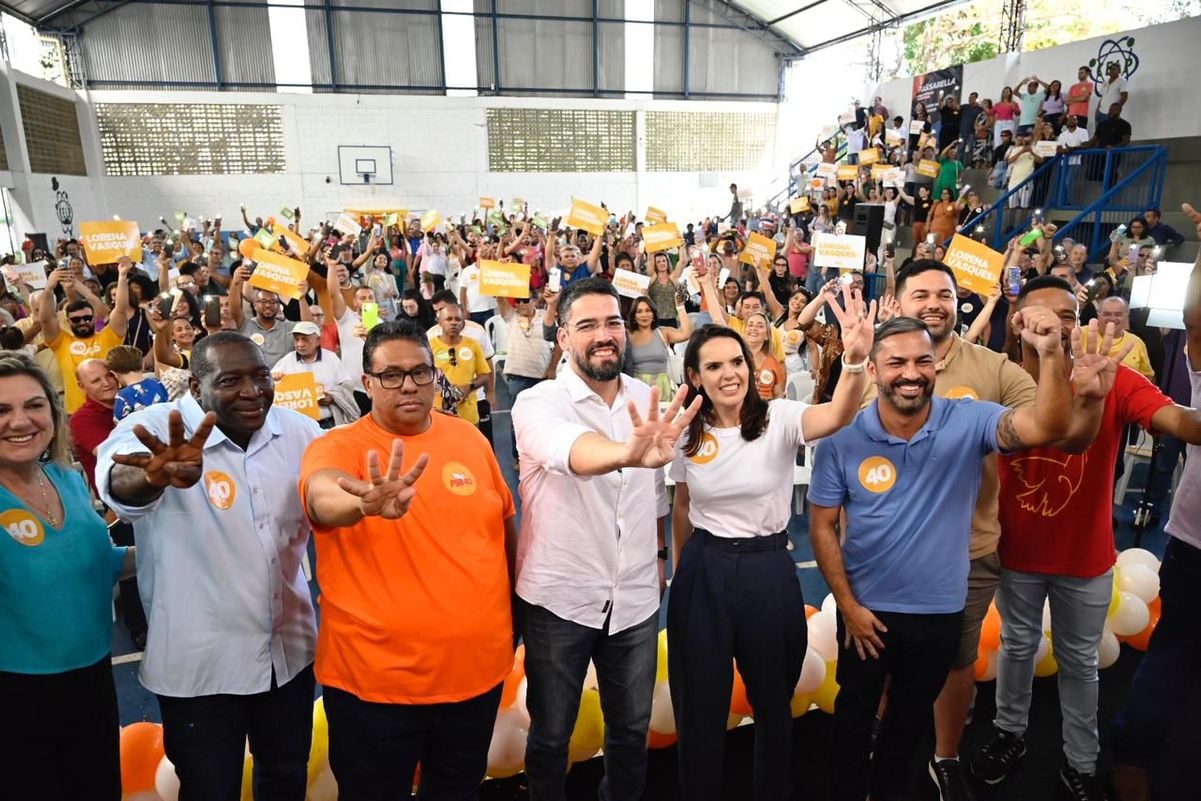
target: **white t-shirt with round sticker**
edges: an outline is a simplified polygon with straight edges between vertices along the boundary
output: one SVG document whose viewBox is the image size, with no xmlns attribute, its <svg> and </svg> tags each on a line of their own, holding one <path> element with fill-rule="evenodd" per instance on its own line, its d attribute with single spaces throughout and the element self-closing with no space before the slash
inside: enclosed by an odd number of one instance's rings
<svg viewBox="0 0 1201 801">
<path fill-rule="evenodd" d="M 673 482 L 687 484 L 690 498 L 689 520 L 694 529 L 703 529 L 719 537 L 744 538 L 769 535 L 785 530 L 791 518 L 794 469 L 797 451 L 805 444 L 802 427 L 802 414 L 810 404 L 784 399 L 770 400 L 767 426 L 761 437 L 749 442 L 743 439 L 739 428 L 705 428 L 701 451 L 691 457 L 684 455 L 684 442 L 677 444 L 677 455 L 668 469 Z"/>
</svg>

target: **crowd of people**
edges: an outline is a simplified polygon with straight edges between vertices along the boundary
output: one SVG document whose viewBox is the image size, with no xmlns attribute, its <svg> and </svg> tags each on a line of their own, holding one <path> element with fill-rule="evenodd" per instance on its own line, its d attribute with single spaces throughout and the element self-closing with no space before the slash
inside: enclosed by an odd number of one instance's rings
<svg viewBox="0 0 1201 801">
<path fill-rule="evenodd" d="M 1150 210 L 1115 235 L 1103 265 L 1038 219 L 1033 239 L 1010 242 L 1000 283 L 987 299 L 966 291 L 942 260 L 943 239 L 982 205 L 951 166 L 928 186 L 840 189 L 792 216 L 744 215 L 736 185 L 730 210 L 686 225 L 680 247 L 649 253 L 637 215 L 613 213 L 596 236 L 520 207 L 436 224 L 363 217 L 358 233 L 302 224 L 298 208 L 286 227 L 243 213 L 244 230 L 227 232 L 218 218 L 146 233 L 141 254 L 93 264 L 78 240 L 57 241 L 49 258 L 29 242 L 20 262 L 45 265 L 44 282 L 7 268 L 0 298 L 0 522 L 0 701 L 10 722 L 0 729 L 5 781 L 18 798 L 120 799 L 109 615 L 113 595 L 141 657 L 140 680 L 158 699 L 167 753 L 188 801 L 239 799 L 246 741 L 259 801 L 305 798 L 315 686 L 321 685 L 329 724 L 329 764 L 345 800 L 407 797 L 419 761 L 422 798 L 472 798 L 483 776 L 502 685 L 522 641 L 530 723 L 525 765 L 532 799 L 564 799 L 569 744 L 585 675 L 593 663 L 605 719 L 603 798 L 640 798 L 645 780 L 660 608 L 669 574 L 668 669 L 684 798 L 718 798 L 734 662 L 755 712 L 754 798 L 790 796 L 791 709 L 808 635 L 788 534 L 797 452 L 815 444 L 808 517 L 815 556 L 837 603 L 839 652 L 831 763 L 838 799 L 903 797 L 921 735 L 932 716 L 936 738 L 928 769 L 945 799 L 972 798 L 972 782 L 999 783 L 1021 759 L 1044 600 L 1050 598 L 1064 727 L 1064 765 L 1057 780 L 1072 799 L 1098 799 L 1097 650 L 1113 585 L 1114 535 L 1109 496 L 1129 425 L 1161 436 L 1148 499 L 1162 504 L 1182 449 L 1201 442 L 1201 256 L 1185 298 L 1186 331 L 1162 331 L 1128 308 L 1131 281 L 1184 239 Z M 1174 498 L 1162 578 L 1163 616 L 1114 728 L 1122 800 L 1148 799 L 1148 771 L 1181 696 L 1195 678 L 1194 589 L 1201 566 L 1201 468 L 1192 456 Z M 868 198 L 909 205 L 933 234 L 897 265 L 893 243 L 843 275 L 813 267 L 811 240 Z M 994 595 L 1004 619 L 994 740 L 961 764 L 960 743 L 971 708 L 981 624 Z M 1002 137 L 1036 124 L 1072 126 L 1074 94 L 1032 78 L 996 119 Z M 264 246 L 308 264 L 294 292 L 269 291 L 254 275 Z M 493 261 L 529 266 L 529 296 L 511 299 L 482 292 L 482 263 Z M 313 375 L 317 407 L 309 416 L 276 403 L 276 383 L 299 372 Z M 513 441 L 496 443 L 491 418 L 500 408 L 499 371 L 511 406 Z M 521 517 L 495 454 L 510 449 L 520 470 Z M 751 232 L 776 241 L 773 260 L 742 260 Z M 644 295 L 620 295 L 613 280 L 622 269 L 647 277 Z M 319 626 L 302 566 L 311 539 L 320 601 Z M 963 155 L 941 137 L 954 118 L 945 109 L 936 137 L 944 165 Z"/>
</svg>

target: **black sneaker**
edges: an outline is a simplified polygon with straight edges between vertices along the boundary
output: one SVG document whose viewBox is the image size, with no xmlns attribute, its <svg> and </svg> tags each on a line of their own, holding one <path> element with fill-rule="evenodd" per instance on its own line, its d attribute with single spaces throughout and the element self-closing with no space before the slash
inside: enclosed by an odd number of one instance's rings
<svg viewBox="0 0 1201 801">
<path fill-rule="evenodd" d="M 939 788 L 939 801 L 975 801 L 974 797 L 963 768 L 958 758 L 939 760 L 932 758 L 928 766 L 929 774 Z"/>
<path fill-rule="evenodd" d="M 1023 737 L 997 728 L 995 737 L 979 751 L 971 761 L 969 768 L 972 776 L 988 785 L 996 785 L 1009 776 L 1016 765 L 1026 754 L 1026 746 Z"/>
<path fill-rule="evenodd" d="M 1059 783 L 1061 794 L 1074 801 L 1108 801 L 1109 797 L 1103 785 L 1095 775 L 1082 773 L 1069 766 L 1064 766 L 1060 772 Z"/>
</svg>

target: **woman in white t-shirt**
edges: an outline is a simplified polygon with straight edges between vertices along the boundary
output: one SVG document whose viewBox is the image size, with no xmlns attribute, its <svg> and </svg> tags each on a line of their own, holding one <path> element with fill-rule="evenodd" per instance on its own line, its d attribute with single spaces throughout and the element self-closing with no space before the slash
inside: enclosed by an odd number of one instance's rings
<svg viewBox="0 0 1201 801">
<path fill-rule="evenodd" d="M 830 304 L 841 325 L 844 354 L 843 374 L 830 403 L 814 405 L 782 399 L 766 401 L 758 395 L 750 368 L 754 361 L 743 338 L 729 328 L 709 325 L 694 333 L 684 358 L 690 401 L 699 396 L 703 402 L 669 469 L 676 486 L 672 520 L 673 552 L 677 556 L 668 608 L 669 685 L 679 739 L 678 765 L 683 799 L 717 799 L 721 793 L 724 743 L 736 659 L 755 718 L 753 785 L 758 798 L 785 798 L 791 796 L 791 702 L 808 645 L 804 606 L 794 564 L 786 549 L 797 450 L 806 443 L 832 434 L 853 420 L 865 387 L 865 363 L 873 340 L 875 303 L 866 309 L 859 294 L 844 286 L 844 306 Z"/>
</svg>

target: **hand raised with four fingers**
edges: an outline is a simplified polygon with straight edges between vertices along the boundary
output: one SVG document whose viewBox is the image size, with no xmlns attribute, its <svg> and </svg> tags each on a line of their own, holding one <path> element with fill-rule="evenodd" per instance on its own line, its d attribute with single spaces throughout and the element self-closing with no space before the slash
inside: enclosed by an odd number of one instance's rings
<svg viewBox="0 0 1201 801">
<path fill-rule="evenodd" d="M 658 468 L 668 464 L 674 459 L 676 442 L 701 407 L 702 400 L 699 394 L 689 406 L 681 411 L 688 392 L 687 386 L 681 386 L 665 412 L 660 414 L 658 388 L 652 386 L 646 419 L 639 413 L 633 401 L 628 403 L 628 410 L 633 426 L 631 437 L 626 443 L 626 450 L 622 461 L 625 465 L 652 468 Z"/>
<path fill-rule="evenodd" d="M 426 468 L 429 458 L 426 454 L 420 455 L 408 473 L 401 475 L 404 447 L 402 440 L 396 438 L 393 442 L 386 473 L 381 473 L 379 452 L 373 450 L 368 452 L 368 480 L 358 480 L 345 477 L 338 478 L 338 486 L 359 499 L 360 510 L 364 517 L 380 517 L 386 519 L 398 519 L 408 512 L 416 493 L 414 485 Z"/>
<path fill-rule="evenodd" d="M 149 484 L 156 487 L 172 487 L 184 489 L 195 485 L 201 478 L 203 466 L 203 447 L 217 419 L 214 411 L 206 413 L 201 423 L 190 438 L 186 438 L 181 412 L 171 411 L 168 420 L 168 441 L 164 443 L 142 425 L 135 425 L 133 431 L 139 441 L 150 450 L 150 454 L 114 454 L 113 459 L 115 463 L 142 469 Z"/>
<path fill-rule="evenodd" d="M 1075 396 L 1091 400 L 1104 400 L 1112 388 L 1116 379 L 1117 367 L 1136 345 L 1133 338 L 1115 355 L 1109 356 L 1113 343 L 1114 323 L 1107 323 L 1104 336 L 1099 336 L 1098 320 L 1091 320 L 1089 324 L 1086 345 L 1080 327 L 1073 329 L 1071 337 L 1073 364 L 1071 379 Z"/>
<path fill-rule="evenodd" d="M 827 309 L 833 313 L 840 325 L 844 357 L 849 364 L 860 364 L 867 358 L 873 344 L 877 307 L 876 300 L 866 305 L 859 290 L 851 288 L 849 284 L 842 284 L 843 306 L 832 302 L 827 304 Z"/>
</svg>

